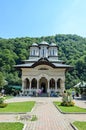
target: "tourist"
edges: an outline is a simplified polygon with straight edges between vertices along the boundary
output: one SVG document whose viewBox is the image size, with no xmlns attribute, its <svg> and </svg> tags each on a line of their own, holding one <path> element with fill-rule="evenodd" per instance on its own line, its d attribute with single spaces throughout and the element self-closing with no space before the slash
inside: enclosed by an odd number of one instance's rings
<svg viewBox="0 0 86 130">
<path fill-rule="evenodd" d="M 2 88 L 1 93 L 3 97 L 5 93 L 5 90 Z"/>
<path fill-rule="evenodd" d="M 74 89 L 72 92 L 72 96 L 74 100 L 75 93 Z"/>
</svg>

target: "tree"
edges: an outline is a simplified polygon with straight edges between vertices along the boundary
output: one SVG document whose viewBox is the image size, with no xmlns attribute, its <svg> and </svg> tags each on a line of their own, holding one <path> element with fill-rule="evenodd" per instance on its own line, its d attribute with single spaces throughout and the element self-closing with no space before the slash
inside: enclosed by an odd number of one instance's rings
<svg viewBox="0 0 86 130">
<path fill-rule="evenodd" d="M 68 64 L 74 67 L 74 70 L 66 74 L 66 84 L 65 84 L 67 88 L 72 87 L 76 84 L 82 80 L 86 81 L 86 38 L 81 37 L 76 35 L 69 35 L 60 34 L 53 36 L 49 36 L 37 38 L 25 37 L 18 38 L 6 39 L 0 38 L 0 72 L 4 73 L 0 75 L 2 75 L 7 80 L 9 84 L 20 84 L 20 78 L 19 73 L 21 72 L 16 71 L 13 66 L 17 64 L 19 64 L 24 60 L 28 59 L 29 55 L 29 46 L 34 42 L 39 43 L 44 40 L 49 43 L 51 43 L 53 42 L 57 44 L 59 48 L 58 55 L 59 60 L 62 60 L 66 62 L 66 64 Z M 14 73 L 16 72 L 17 74 Z"/>
<path fill-rule="evenodd" d="M 1 89 L 5 84 L 5 81 L 2 73 L 0 71 L 0 85 Z"/>
</svg>

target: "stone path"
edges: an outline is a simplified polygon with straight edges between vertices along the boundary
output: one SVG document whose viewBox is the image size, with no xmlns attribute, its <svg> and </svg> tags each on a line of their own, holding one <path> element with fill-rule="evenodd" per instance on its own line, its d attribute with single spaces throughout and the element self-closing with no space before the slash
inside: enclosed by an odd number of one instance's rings
<svg viewBox="0 0 86 130">
<path fill-rule="evenodd" d="M 46 102 L 47 101 L 43 102 L 37 102 L 37 104 L 33 112 L 32 113 L 36 115 L 38 118 L 38 120 L 33 122 L 29 122 L 27 126 L 27 129 L 25 130 L 72 130 L 72 127 L 70 126 L 70 122 L 67 121 L 65 117 L 64 119 L 64 117 L 56 108 L 51 102 Z"/>
<path fill-rule="evenodd" d="M 59 101 L 62 99 L 60 98 L 46 98 L 48 97 L 42 98 L 43 97 L 38 98 L 22 97 L 16 97 L 12 99 L 10 99 L 6 102 L 14 102 L 18 101 L 16 102 L 23 101 L 36 101 L 36 105 L 32 112 L 31 113 L 32 115 L 36 115 L 38 118 L 38 120 L 33 122 L 29 121 L 27 125 L 26 130 L 72 130 L 74 129 L 70 126 L 70 122 L 74 121 L 78 121 L 78 120 L 82 121 L 86 121 L 86 114 L 61 114 L 56 108 L 53 104 L 52 102 L 55 101 Z M 0 122 L 15 122 L 16 120 L 16 116 L 18 115 L 7 115 L 3 114 L 5 115 L 0 114 Z M 78 106 L 83 106 L 81 107 L 86 108 L 86 100 L 80 101 L 82 100 L 75 100 L 75 101 Z"/>
</svg>

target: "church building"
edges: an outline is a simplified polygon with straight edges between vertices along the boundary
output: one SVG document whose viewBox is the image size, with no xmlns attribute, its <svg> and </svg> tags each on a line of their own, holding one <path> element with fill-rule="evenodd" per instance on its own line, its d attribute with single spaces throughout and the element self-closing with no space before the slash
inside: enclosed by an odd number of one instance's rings
<svg viewBox="0 0 86 130">
<path fill-rule="evenodd" d="M 64 92 L 65 88 L 65 72 L 70 68 L 72 68 L 68 65 L 64 64 L 64 61 L 60 60 L 59 61 L 58 54 L 58 46 L 54 43 L 52 43 L 50 44 L 44 41 L 40 42 L 42 43 L 36 44 L 38 43 L 33 43 L 31 47 L 30 45 L 30 55 L 28 59 L 24 61 L 24 64 L 16 65 L 16 68 L 20 68 L 22 72 L 22 91 L 24 95 L 28 95 L 39 96 L 43 94 L 47 95 L 48 96 L 53 96 L 53 94 L 55 94 L 59 93 L 60 95 Z"/>
</svg>

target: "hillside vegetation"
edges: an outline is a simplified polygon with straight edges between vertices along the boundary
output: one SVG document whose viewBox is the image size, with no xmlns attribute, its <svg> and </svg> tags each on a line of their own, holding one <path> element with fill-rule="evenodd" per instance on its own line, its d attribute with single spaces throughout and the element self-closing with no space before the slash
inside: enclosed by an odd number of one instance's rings
<svg viewBox="0 0 86 130">
<path fill-rule="evenodd" d="M 0 77 L 2 77 L 2 76 L 8 81 L 8 85 L 13 84 L 17 85 L 21 84 L 21 72 L 17 70 L 13 67 L 14 65 L 22 63 L 23 60 L 28 59 L 29 55 L 29 46 L 34 42 L 38 43 L 44 40 L 48 42 L 49 43 L 53 42 L 57 44 L 59 47 L 59 59 L 63 60 L 68 64 L 74 67 L 74 69 L 69 72 L 66 73 L 66 88 L 68 88 L 72 87 L 77 83 L 82 80 L 86 81 L 86 38 L 83 38 L 79 36 L 75 35 L 54 35 L 56 36 L 51 36 L 36 38 L 24 37 L 26 38 L 18 38 L 6 39 L 0 38 Z"/>
</svg>

